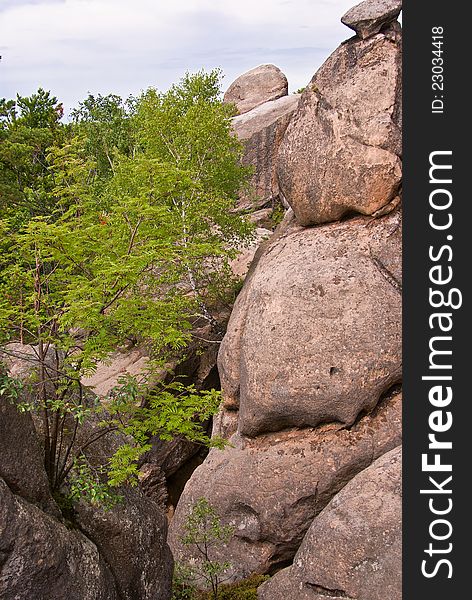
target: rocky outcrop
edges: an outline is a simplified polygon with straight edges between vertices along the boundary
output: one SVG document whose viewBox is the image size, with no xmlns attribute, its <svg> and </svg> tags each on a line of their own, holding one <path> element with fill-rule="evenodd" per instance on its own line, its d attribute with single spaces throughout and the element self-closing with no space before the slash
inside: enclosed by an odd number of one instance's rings
<svg viewBox="0 0 472 600">
<path fill-rule="evenodd" d="M 295 558 L 292 566 L 278 573 L 258 589 L 258 599 L 263 600 L 324 600 L 328 598 L 355 600 L 400 600 L 402 596 L 401 577 L 401 448 L 397 448 L 382 456 L 371 466 L 358 475 L 339 493 L 313 522 Z"/>
<path fill-rule="evenodd" d="M 80 502 L 76 508 L 76 520 L 82 532 L 98 546 L 101 555 L 111 568 L 120 599 L 127 600 L 150 600 L 170 598 L 170 582 L 172 578 L 173 562 L 171 554 L 166 542 L 167 526 L 166 518 L 153 502 L 143 495 L 140 489 L 127 489 L 121 490 L 124 500 L 111 508 L 105 509 L 93 506 L 89 503 Z"/>
<path fill-rule="evenodd" d="M 30 413 L 21 413 L 18 409 L 15 401 L 5 394 L 0 396 L 0 475 L 13 493 L 22 495 L 25 500 L 36 505 L 43 510 L 52 515 L 59 517 L 60 513 L 51 495 L 45 470 L 43 456 Z"/>
<path fill-rule="evenodd" d="M 10 490 L 4 480 L 0 478 L 0 599 L 5 600 L 47 600 L 51 598 L 77 600 L 149 600 L 170 598 L 173 560 L 166 542 L 166 519 L 153 502 L 135 492 L 129 492 L 123 502 L 109 511 L 81 502 L 72 521 L 66 522 L 58 516 L 54 517 Z"/>
<path fill-rule="evenodd" d="M 235 433 L 230 439 L 230 445 L 224 450 L 212 450 L 202 466 L 197 469 L 186 487 L 170 526 L 170 543 L 176 558 L 189 558 L 189 549 L 181 545 L 179 540 L 187 514 L 200 497 L 206 497 L 221 516 L 223 521 L 235 527 L 235 534 L 227 546 L 221 549 L 213 556 L 214 560 L 228 561 L 232 564 L 231 575 L 238 580 L 252 573 L 271 573 L 290 562 L 314 518 L 337 492 L 354 476 L 379 456 L 397 446 L 401 441 L 401 394 L 393 393 L 385 397 L 375 412 L 358 420 L 350 429 L 332 425 L 314 429 L 288 430 L 275 434 L 262 435 L 253 440 Z"/>
<path fill-rule="evenodd" d="M 111 570 L 101 556 L 95 544 L 77 530 L 70 529 L 57 520 L 12 492 L 4 481 L 0 479 L 0 599 L 5 600 L 48 600 L 52 599 L 85 600 L 121 600 Z"/>
<path fill-rule="evenodd" d="M 277 170 L 280 189 L 284 197 L 293 209 L 299 223 L 304 226 L 338 220 L 345 215 L 356 213 L 371 215 L 392 201 L 398 193 L 401 181 L 401 36 L 399 24 L 395 23 L 387 30 L 367 39 L 352 38 L 340 46 L 320 68 L 302 95 L 299 107 L 291 119 L 279 150 Z"/>
<path fill-rule="evenodd" d="M 348 11 L 341 19 L 342 23 L 354 30 L 361 39 L 365 39 L 376 34 L 393 21 L 396 20 L 402 9 L 402 0 L 365 0 Z"/>
<path fill-rule="evenodd" d="M 398 211 L 386 217 L 374 220 L 360 218 L 331 226 L 307 229 L 291 225 L 283 236 L 276 237 L 262 256 L 236 302 L 219 355 L 219 367 L 224 399 L 223 408 L 230 410 L 239 409 L 239 432 L 245 435 L 253 436 L 290 427 L 306 427 L 334 421 L 347 425 L 352 424 L 361 411 L 371 410 L 385 391 L 401 379 L 401 217 Z"/>
<path fill-rule="evenodd" d="M 0 399 L 0 600 L 63 600 L 149 600 L 170 598 L 173 560 L 166 542 L 167 521 L 163 511 L 138 489 L 120 491 L 123 500 L 107 511 L 98 505 L 82 502 L 72 507 L 56 492 L 53 499 L 49 488 L 37 424 L 30 413 L 20 413 L 15 403 L 3 394 Z M 105 436 L 82 450 L 93 467 L 104 466 L 120 442 L 115 436 Z M 8 360 L 12 372 L 24 379 L 34 354 L 25 346 L 15 345 L 18 356 Z M 77 440 L 78 445 L 97 432 L 98 418 L 97 422 L 87 421 L 79 430 Z M 7 351 L 13 352 L 11 344 Z"/>
<path fill-rule="evenodd" d="M 245 149 L 243 163 L 254 167 L 254 173 L 251 180 L 250 193 L 243 193 L 238 202 L 238 208 L 247 210 L 273 203 L 279 194 L 278 183 L 276 173 L 276 159 L 283 136 L 292 116 L 298 105 L 300 97 L 297 93 L 273 101 L 267 102 L 248 112 L 233 119 L 233 129 L 238 138 L 244 142 Z"/>
<path fill-rule="evenodd" d="M 288 82 L 286 77 L 279 68 L 271 64 L 264 64 L 252 69 L 238 77 L 229 87 L 224 96 L 224 101 L 235 105 L 240 115 L 247 112 L 262 104 L 282 97 L 288 95 Z"/>
<path fill-rule="evenodd" d="M 178 560 L 193 558 L 181 542 L 186 520 L 194 504 L 203 496 L 215 507 L 223 522 L 235 528 L 233 538 L 216 550 L 213 559 L 230 562 L 232 579 L 241 579 L 252 573 L 274 573 L 296 560 L 290 570 L 284 570 L 261 588 L 264 600 L 320 600 L 326 597 L 377 600 L 381 589 L 388 590 L 383 596 L 397 600 L 399 587 L 398 544 L 401 519 L 397 494 L 399 463 L 395 449 L 401 444 L 401 225 L 401 31 L 392 14 L 383 14 L 367 27 L 381 29 L 362 40 L 359 35 L 342 44 L 318 71 L 294 110 L 274 154 L 256 137 L 251 163 L 257 166 L 259 157 L 272 195 L 278 194 L 291 208 L 270 239 L 259 247 L 235 305 L 217 359 L 224 400 L 213 425 L 213 433 L 229 440 L 225 450 L 212 450 L 187 483 L 170 526 L 169 543 Z M 267 104 L 235 119 L 240 139 L 253 140 L 254 131 L 267 131 L 262 117 L 281 100 Z M 319 560 L 318 538 L 327 557 Z M 277 179 L 270 169 L 275 162 Z M 381 545 L 382 534 L 388 543 Z"/>
<path fill-rule="evenodd" d="M 166 508 L 171 519 L 169 542 L 177 560 L 191 561 L 193 549 L 180 543 L 189 513 L 200 498 L 206 498 L 235 533 L 228 542 L 214 549 L 211 559 L 230 562 L 230 575 L 235 581 L 256 572 L 276 575 L 260 588 L 260 600 L 400 599 L 401 288 L 401 28 L 394 21 L 401 5 L 393 0 L 369 0 L 348 12 L 342 20 L 358 34 L 340 46 L 318 71 L 302 95 L 287 96 L 287 78 L 274 65 L 263 65 L 237 78 L 225 95 L 225 101 L 235 103 L 240 114 L 233 119 L 233 131 L 245 144 L 244 164 L 254 165 L 253 194 L 242 194 L 236 210 L 253 213 L 251 219 L 260 226 L 253 246 L 231 264 L 234 274 L 247 278 L 236 303 L 216 361 L 217 350 L 226 325 L 227 306 L 217 323 L 195 322 L 195 343 L 171 365 L 176 375 L 200 389 L 219 388 L 221 376 L 223 403 L 212 430 L 229 441 L 224 450 L 212 449 L 206 458 L 200 447 L 188 441 L 152 439 L 152 448 L 141 458 L 138 488 L 122 492 L 123 502 L 106 511 L 81 501 L 66 521 L 48 490 L 40 450 L 32 419 L 1 404 L 0 449 L 6 458 L 0 467 L 1 600 L 42 600 L 50 597 L 91 600 L 168 600 L 173 559 L 166 544 Z M 139 374 L 146 364 L 145 353 L 135 350 L 119 353 L 87 383 L 102 396 L 109 393 L 122 374 Z M 103 465 L 117 444 L 105 438 L 87 447 L 85 454 L 93 466 Z M 292 207 L 270 238 L 275 204 Z M 23 457 L 24 439 L 34 451 Z M 23 473 L 15 461 L 16 453 L 26 467 Z M 28 367 L 17 362 L 19 373 Z M 79 437 L 90 433 L 85 426 Z"/>
</svg>

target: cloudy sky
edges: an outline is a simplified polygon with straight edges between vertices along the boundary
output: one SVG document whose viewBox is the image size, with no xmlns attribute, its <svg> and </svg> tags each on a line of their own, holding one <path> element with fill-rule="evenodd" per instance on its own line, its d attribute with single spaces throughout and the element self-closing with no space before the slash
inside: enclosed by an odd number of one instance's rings
<svg viewBox="0 0 472 600">
<path fill-rule="evenodd" d="M 286 73 L 292 91 L 306 84 L 317 68 L 341 41 L 351 36 L 351 31 L 340 23 L 341 15 L 360 0 L 7 0 L 0 0 L 0 97 L 12 98 L 18 93 L 29 95 L 40 86 L 49 89 L 63 101 L 67 111 L 90 92 L 106 94 L 112 92 L 125 96 L 138 93 L 150 86 L 164 90 L 188 71 L 221 67 L 225 74 L 224 87 L 228 86 L 237 75 L 261 63 L 274 63 Z"/>
</svg>

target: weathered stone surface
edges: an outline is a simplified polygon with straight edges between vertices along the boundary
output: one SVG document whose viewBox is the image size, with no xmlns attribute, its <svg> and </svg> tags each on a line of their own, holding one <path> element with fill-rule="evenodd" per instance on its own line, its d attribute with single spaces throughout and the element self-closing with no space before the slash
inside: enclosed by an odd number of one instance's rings
<svg viewBox="0 0 472 600">
<path fill-rule="evenodd" d="M 68 528 L 35 506 L 13 494 L 4 481 L 0 478 L 0 600 L 48 600 L 53 599 L 84 600 L 116 600 L 121 597 L 117 594 L 112 573 L 101 557 L 95 545 L 78 531 Z"/>
<path fill-rule="evenodd" d="M 313 522 L 295 558 L 292 566 L 281 571 L 258 589 L 258 599 L 263 600 L 324 600 L 328 597 L 349 600 L 357 599 L 368 600 L 401 600 L 401 463 L 402 453 L 400 447 L 392 450 L 377 460 L 348 483 Z"/>
<path fill-rule="evenodd" d="M 400 13 L 402 8 L 402 0 L 366 0 L 347 11 L 341 19 L 342 23 L 354 30 L 361 39 L 365 39 L 378 33 L 384 27 L 396 19 Z"/>
<path fill-rule="evenodd" d="M 101 397 L 106 396 L 118 383 L 120 379 L 125 376 L 140 376 L 145 370 L 149 358 L 139 349 L 134 349 L 127 352 L 116 352 L 105 361 L 98 364 L 96 371 L 90 376 L 82 380 L 83 384 L 92 389 L 94 393 Z"/>
<path fill-rule="evenodd" d="M 238 202 L 238 207 L 248 209 L 256 206 L 263 206 L 277 198 L 279 192 L 276 171 L 276 158 L 280 144 L 291 117 L 298 106 L 300 95 L 293 94 L 273 101 L 267 102 L 248 112 L 233 119 L 233 129 L 238 138 L 244 142 L 245 150 L 243 160 L 244 164 L 253 166 L 255 170 L 250 183 L 251 192 L 242 194 Z"/>
<path fill-rule="evenodd" d="M 236 434 L 230 440 L 231 446 L 223 450 L 212 450 L 203 464 L 194 473 L 183 493 L 170 526 L 169 542 L 176 558 L 182 557 L 189 549 L 180 547 L 179 538 L 183 533 L 183 524 L 193 505 L 201 497 L 206 497 L 215 507 L 225 523 L 231 523 L 235 528 L 235 535 L 226 547 L 220 550 L 216 556 L 218 560 L 227 560 L 233 565 L 232 574 L 235 578 L 242 578 L 253 572 L 265 573 L 272 572 L 292 559 L 313 519 L 339 490 L 355 475 L 378 457 L 401 443 L 401 393 L 387 396 L 373 413 L 360 419 L 350 430 L 328 425 L 312 430 L 290 430 L 249 439 Z"/>
<path fill-rule="evenodd" d="M 398 211 L 377 220 L 361 217 L 337 224 L 309 229 L 291 225 L 276 232 L 249 276 L 236 303 L 219 354 L 219 368 L 224 398 L 223 410 L 239 410 L 239 431 L 244 435 L 253 436 L 290 427 L 305 427 L 335 421 L 349 426 L 362 411 L 372 409 L 382 394 L 401 379 L 401 215 Z"/>
<path fill-rule="evenodd" d="M 13 401 L 3 395 L 0 399 L 0 475 L 5 481 L 11 491 L 28 501 L 35 504 L 52 515 L 59 516 L 59 511 L 51 496 L 44 466 L 44 458 L 34 427 L 30 413 L 20 413 Z"/>
<path fill-rule="evenodd" d="M 270 207 L 257 210 L 248 215 L 249 221 L 254 224 L 259 228 L 271 230 L 274 224 L 272 219 L 273 215 L 273 209 Z"/>
<path fill-rule="evenodd" d="M 253 261 L 258 249 L 263 242 L 271 237 L 272 233 L 270 230 L 260 227 L 255 229 L 255 237 L 253 243 L 242 251 L 236 258 L 231 261 L 231 268 L 234 274 L 242 278 L 246 276 Z"/>
<path fill-rule="evenodd" d="M 157 597 L 166 600 L 171 597 L 172 557 L 166 542 L 167 522 L 163 511 L 138 489 L 122 490 L 123 502 L 108 510 L 81 501 L 68 516 L 70 530 L 64 526 L 62 516 L 49 491 L 36 425 L 31 416 L 18 413 L 15 407 L 2 398 L 0 418 L 1 437 L 0 442 L 0 472 L 7 482 L 0 492 L 5 497 L 0 500 L 0 563 L 5 591 L 0 592 L 1 600 L 49 600 L 53 598 L 120 600 L 153 600 Z M 110 457 L 124 439 L 114 435 L 104 436 L 85 446 L 96 435 L 103 413 L 100 417 L 90 418 L 78 429 L 74 452 L 83 445 L 83 451 L 92 466 L 107 466 Z M 11 373 L 26 380 L 32 365 L 28 347 L 17 345 L 14 359 L 10 360 Z M 28 579 L 28 585 L 23 585 L 23 579 Z M 58 583 L 49 584 L 53 577 Z"/>
<path fill-rule="evenodd" d="M 224 96 L 224 102 L 236 104 L 239 114 L 245 113 L 268 101 L 276 100 L 288 94 L 288 82 L 286 77 L 279 68 L 271 64 L 264 64 L 252 69 L 238 77 L 229 87 Z"/>
<path fill-rule="evenodd" d="M 166 599 L 171 597 L 172 557 L 166 542 L 167 526 L 166 519 L 155 503 L 143 495 L 138 489 L 127 489 L 119 491 L 124 495 L 124 501 L 108 510 L 101 509 L 82 502 L 76 507 L 77 519 L 82 531 L 94 541 L 107 563 L 112 565 L 117 588 L 123 600 L 133 600 L 138 598 L 142 600 Z"/>
<path fill-rule="evenodd" d="M 292 94 L 265 103 L 244 114 L 234 117 L 232 121 L 234 131 L 240 140 L 249 140 L 254 136 L 280 122 L 283 117 L 289 117 L 298 106 L 300 99 L 300 94 Z"/>
<path fill-rule="evenodd" d="M 305 225 L 335 221 L 349 213 L 373 214 L 397 196 L 401 180 L 401 36 L 399 23 L 388 30 L 366 40 L 352 39 L 341 45 L 320 68 L 302 95 L 299 106 L 288 126 L 278 153 L 277 170 L 281 193 L 293 209 L 299 223 Z"/>
</svg>

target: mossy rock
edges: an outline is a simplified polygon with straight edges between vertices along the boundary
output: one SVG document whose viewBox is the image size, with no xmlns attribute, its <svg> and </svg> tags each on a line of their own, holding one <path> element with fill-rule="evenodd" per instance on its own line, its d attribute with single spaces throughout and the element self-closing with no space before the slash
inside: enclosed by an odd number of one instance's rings
<svg viewBox="0 0 472 600">
<path fill-rule="evenodd" d="M 269 578 L 268 576 L 254 575 L 249 578 L 233 584 L 226 584 L 221 586 L 221 589 L 218 595 L 218 600 L 257 600 L 257 588 Z M 211 598 L 208 595 L 208 600 Z"/>
<path fill-rule="evenodd" d="M 230 584 L 222 584 L 218 593 L 218 600 L 257 600 L 257 588 L 270 578 L 266 575 L 254 575 L 246 579 Z M 188 590 L 179 590 L 178 594 L 174 594 L 174 598 L 181 600 L 213 600 L 212 592 L 197 592 Z"/>
</svg>

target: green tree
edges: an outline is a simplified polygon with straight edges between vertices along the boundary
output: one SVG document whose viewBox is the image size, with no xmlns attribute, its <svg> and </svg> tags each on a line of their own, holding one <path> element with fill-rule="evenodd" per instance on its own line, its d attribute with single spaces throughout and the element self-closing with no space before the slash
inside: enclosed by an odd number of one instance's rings
<svg viewBox="0 0 472 600">
<path fill-rule="evenodd" d="M 19 116 L 16 116 L 13 122 L 17 126 L 23 126 L 36 129 L 42 128 L 45 129 L 52 129 L 57 126 L 60 120 L 63 116 L 63 107 L 56 97 L 52 96 L 49 91 L 39 88 L 37 92 L 28 97 L 23 97 L 17 94 L 16 106 L 19 111 Z"/>
<path fill-rule="evenodd" d="M 54 179 L 47 160 L 48 149 L 52 146 L 62 144 L 69 129 L 61 125 L 60 121 L 63 115 L 62 106 L 54 96 L 40 88 L 38 92 L 28 97 L 17 96 L 16 100 L 0 99 L 0 207 L 3 217 L 8 216 L 19 226 L 33 216 L 50 214 L 54 206 L 54 197 L 51 192 L 54 187 Z"/>
<path fill-rule="evenodd" d="M 220 585 L 225 578 L 225 574 L 231 566 L 229 562 L 222 562 L 214 559 L 215 550 L 228 543 L 234 532 L 234 527 L 223 525 L 215 508 L 204 498 L 200 498 L 193 507 L 184 524 L 185 533 L 181 538 L 182 544 L 196 551 L 197 555 L 197 564 L 183 566 L 187 581 L 203 582 L 211 588 L 212 600 L 218 600 Z M 190 583 L 191 588 L 196 587 Z"/>
<path fill-rule="evenodd" d="M 209 307 L 218 290 L 227 284 L 228 261 L 252 231 L 245 221 L 231 212 L 239 188 L 245 181 L 248 171 L 240 166 L 241 147 L 230 132 L 229 110 L 218 100 L 217 74 L 187 76 L 166 94 L 148 92 L 138 102 L 134 123 L 140 148 L 128 156 L 115 147 L 112 174 L 105 185 L 97 185 L 96 156 L 90 156 L 86 137 L 79 135 L 58 146 L 48 148 L 46 170 L 53 187 L 46 192 L 53 208 L 48 215 L 33 217 L 19 230 L 6 218 L 1 224 L 2 239 L 6 241 L 0 280 L 0 340 L 5 354 L 12 353 L 10 342 L 20 341 L 31 346 L 35 367 L 31 382 L 32 400 L 23 406 L 42 414 L 46 470 L 53 490 L 58 490 L 88 446 L 107 433 L 120 432 L 135 440 L 122 446 L 111 462 L 110 482 L 116 486 L 135 476 L 137 459 L 148 447 L 149 437 L 182 435 L 209 445 L 210 441 L 199 425 L 218 409 L 219 397 L 216 391 L 200 392 L 174 381 L 166 387 L 151 388 L 155 371 L 166 364 L 170 355 L 188 344 L 193 320 L 203 317 L 214 322 Z M 80 442 L 78 432 L 91 415 L 102 409 L 88 399 L 81 382 L 111 351 L 137 341 L 147 346 L 152 359 L 150 373 L 140 382 L 126 382 L 108 405 L 101 431 Z M 166 140 L 161 144 L 161 136 L 153 137 L 156 126 L 162 128 Z"/>
<path fill-rule="evenodd" d="M 194 297 L 199 303 L 201 316 L 216 326 L 215 322 L 207 306 L 207 301 L 217 301 L 227 282 L 229 289 L 235 284 L 227 259 L 235 255 L 235 249 L 251 239 L 252 227 L 234 212 L 235 200 L 242 187 L 248 185 L 251 168 L 242 166 L 241 161 L 243 146 L 231 133 L 231 118 L 234 114 L 234 108 L 221 102 L 221 74 L 218 69 L 209 73 L 187 74 L 178 85 L 173 85 L 167 93 L 159 93 L 153 89 L 148 90 L 139 100 L 135 116 L 137 144 L 141 149 L 143 160 L 170 165 L 186 177 L 189 185 L 169 199 L 169 209 L 172 213 L 180 245 L 185 251 L 185 262 L 186 278 Z M 190 249 L 196 246 L 202 247 L 202 254 L 196 256 Z"/>
<path fill-rule="evenodd" d="M 135 150 L 135 140 L 132 117 L 135 113 L 136 99 L 130 96 L 125 102 L 120 96 L 112 94 L 106 96 L 90 94 L 71 114 L 73 120 L 75 132 L 84 135 L 86 139 L 86 150 L 88 155 L 95 160 L 98 177 L 107 178 L 114 173 L 114 162 L 117 153 L 123 156 L 131 156 Z"/>
</svg>

